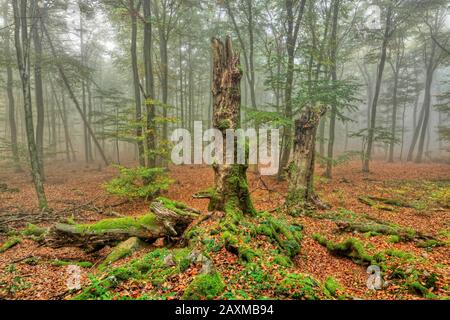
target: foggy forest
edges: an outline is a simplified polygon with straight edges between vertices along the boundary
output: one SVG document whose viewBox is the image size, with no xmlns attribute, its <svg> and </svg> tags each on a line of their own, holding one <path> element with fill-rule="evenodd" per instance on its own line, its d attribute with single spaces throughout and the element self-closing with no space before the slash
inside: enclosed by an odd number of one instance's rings
<svg viewBox="0 0 450 320">
<path fill-rule="evenodd" d="M 450 0 L 437 0 L 0 0 L 0 300 L 382 300 L 450 299 Z"/>
</svg>

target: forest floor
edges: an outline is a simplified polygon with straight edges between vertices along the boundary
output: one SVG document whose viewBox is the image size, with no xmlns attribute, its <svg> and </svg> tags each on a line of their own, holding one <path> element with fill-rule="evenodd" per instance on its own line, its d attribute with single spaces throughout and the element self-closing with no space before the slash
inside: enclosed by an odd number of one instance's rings
<svg viewBox="0 0 450 320">
<path fill-rule="evenodd" d="M 209 255 L 225 280 L 226 290 L 218 297 L 227 299 L 296 298 L 308 298 L 308 294 L 294 295 L 298 287 L 280 289 L 282 269 L 290 274 L 308 275 L 319 283 L 327 283 L 327 295 L 318 294 L 318 298 L 365 299 L 403 299 L 448 298 L 450 294 L 450 164 L 416 164 L 372 162 L 370 174 L 362 174 L 360 162 L 354 161 L 335 168 L 334 178 L 329 180 L 322 177 L 323 168 L 317 168 L 316 188 L 322 199 L 331 206 L 331 210 L 318 212 L 325 218 L 303 216 L 289 216 L 289 221 L 303 226 L 300 253 L 283 267 L 273 263 L 257 265 L 242 262 L 223 247 L 211 248 Z M 41 226 L 48 226 L 57 221 L 73 220 L 85 223 L 107 218 L 111 211 L 132 216 L 147 213 L 149 203 L 145 201 L 128 202 L 107 194 L 101 186 L 117 174 L 116 168 L 100 168 L 58 163 L 47 166 L 46 190 L 53 213 L 42 215 L 37 209 L 30 177 L 27 173 L 0 173 L 0 183 L 6 183 L 10 189 L 0 193 L 0 220 L 11 229 L 24 229 L 28 221 Z M 63 261 L 87 261 L 95 265 L 82 268 L 82 285 L 98 284 L 102 277 L 94 267 L 112 250 L 108 247 L 89 255 L 78 248 L 64 248 L 54 249 L 39 245 L 30 239 L 23 238 L 20 243 L 0 254 L 0 299 L 60 299 L 73 297 L 67 293 L 67 267 Z M 165 277 L 163 283 L 156 284 L 149 279 L 140 281 L 130 278 L 97 294 L 96 298 L 159 298 L 178 299 L 200 269 L 194 264 L 178 274 Z M 338 243 L 350 237 L 357 239 L 371 256 L 383 251 L 389 258 L 389 268 L 384 272 L 389 281 L 382 290 L 368 290 L 367 285 L 367 266 L 347 257 L 334 254 L 318 241 L 318 233 L 330 241 Z M 170 175 L 175 181 L 164 197 L 181 201 L 203 212 L 207 211 L 208 200 L 193 199 L 192 195 L 213 185 L 213 171 L 210 167 L 188 166 L 170 167 Z M 326 218 L 330 213 L 337 217 L 349 217 L 355 221 L 368 218 L 398 227 L 434 236 L 440 243 L 420 244 L 414 241 L 400 241 L 397 236 L 368 232 L 337 232 L 335 220 Z M 286 192 L 286 183 L 277 181 L 274 177 L 260 177 L 248 170 L 249 184 L 254 205 L 260 211 L 268 211 L 279 217 L 275 209 L 281 206 Z M 166 252 L 161 241 L 157 242 L 114 264 L 118 266 L 140 258 L 157 259 Z M 363 203 L 359 198 L 369 196 L 403 200 L 400 204 Z M 259 235 L 255 242 L 263 252 L 273 252 L 275 247 Z M 202 231 L 211 231 L 214 227 L 214 221 L 207 221 Z M 7 242 L 8 236 L 0 227 L 0 244 Z M 217 239 L 209 232 L 213 247 Z M 407 282 L 412 278 L 422 286 Z M 333 282 L 338 289 L 333 291 Z M 292 282 L 284 282 L 288 287 Z"/>
</svg>

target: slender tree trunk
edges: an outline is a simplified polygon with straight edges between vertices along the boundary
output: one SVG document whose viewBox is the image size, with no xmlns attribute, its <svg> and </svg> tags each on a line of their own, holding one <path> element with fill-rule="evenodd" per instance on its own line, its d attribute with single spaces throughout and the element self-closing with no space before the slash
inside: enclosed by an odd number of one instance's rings
<svg viewBox="0 0 450 320">
<path fill-rule="evenodd" d="M 186 124 L 186 122 L 184 110 L 184 90 L 183 77 L 182 52 L 181 47 L 182 49 L 182 41 L 181 36 L 180 34 L 179 43 L 179 69 L 180 95 L 180 103 L 181 121 L 182 127 L 185 128 Z"/>
<path fill-rule="evenodd" d="M 292 103 L 292 99 L 295 61 L 294 61 L 296 45 L 300 23 L 302 19 L 306 0 L 301 0 L 298 10 L 298 15 L 296 21 L 293 20 L 295 19 L 294 12 L 294 1 L 290 0 L 286 0 L 285 3 L 287 14 L 287 38 L 286 42 L 288 59 L 287 64 L 285 91 L 285 117 L 291 120 L 293 116 Z M 283 131 L 283 147 L 282 145 L 283 150 L 280 161 L 278 176 L 279 180 L 283 178 L 284 172 L 289 161 L 292 142 L 292 126 L 286 125 Z"/>
<path fill-rule="evenodd" d="M 399 65 L 397 65 L 397 67 L 394 72 L 394 78 L 393 99 L 393 107 L 391 121 L 391 140 L 389 144 L 389 157 L 388 162 L 393 163 L 394 161 L 394 151 L 396 135 L 396 131 L 397 111 L 398 104 L 397 99 L 398 86 L 399 78 Z"/>
<path fill-rule="evenodd" d="M 10 45 L 10 33 L 9 29 L 3 30 L 4 34 L 5 55 L 7 59 L 6 71 L 7 73 L 7 79 L 6 83 L 8 100 L 8 114 L 10 134 L 11 144 L 12 159 L 14 164 L 15 172 L 21 172 L 22 170 L 20 163 L 19 153 L 18 149 L 17 132 L 15 103 L 14 94 L 13 74 L 12 65 L 13 62 L 11 54 Z M 3 9 L 4 15 L 3 17 L 5 25 L 8 25 L 8 3 L 5 1 Z"/>
<path fill-rule="evenodd" d="M 384 33 L 380 61 L 378 67 L 378 71 L 374 95 L 371 107 L 370 126 L 369 126 L 367 142 L 367 148 L 365 152 L 363 166 L 363 172 L 369 172 L 369 166 L 372 155 L 372 150 L 374 143 L 374 138 L 376 123 L 377 106 L 380 92 L 382 79 L 386 60 L 387 54 L 387 48 L 389 40 L 391 34 L 392 14 L 392 4 L 388 5 L 387 13 L 385 31 Z"/>
<path fill-rule="evenodd" d="M 131 19 L 131 46 L 130 50 L 131 52 L 132 68 L 133 76 L 134 92 L 135 108 L 135 112 L 136 130 L 135 128 L 137 144 L 138 152 L 138 158 L 140 166 L 145 166 L 145 154 L 143 138 L 142 127 L 141 95 L 140 88 L 139 72 L 138 68 L 137 47 L 137 21 L 135 9 L 134 0 L 129 0 L 129 4 Z"/>
<path fill-rule="evenodd" d="M 425 142 L 425 138 L 427 130 L 427 127 L 429 123 L 431 103 L 431 92 L 434 73 L 434 69 L 430 66 L 427 71 L 424 102 L 423 103 L 423 120 L 421 124 L 421 129 L 419 138 L 419 142 L 418 151 L 415 160 L 416 163 L 421 163 L 422 161 L 423 154 Z"/>
<path fill-rule="evenodd" d="M 36 103 L 37 116 L 36 133 L 36 144 L 38 152 L 39 162 L 39 166 L 42 178 L 45 180 L 44 169 L 44 121 L 45 117 L 44 102 L 43 92 L 42 71 L 41 63 L 42 61 L 42 43 L 41 30 L 40 26 L 42 22 L 40 15 L 40 10 L 36 3 L 36 15 L 35 22 L 32 28 L 32 33 L 35 57 L 34 62 L 35 97 Z"/>
<path fill-rule="evenodd" d="M 155 95 L 153 71 L 152 50 L 152 38 L 151 5 L 150 0 L 143 0 L 144 18 L 144 56 L 145 78 L 145 92 L 146 90 L 145 102 L 147 115 L 146 128 L 147 161 L 147 167 L 156 167 L 155 155 L 156 149 L 156 127 L 154 122 L 155 114 L 155 106 L 153 102 Z"/>
<path fill-rule="evenodd" d="M 331 74 L 332 82 L 335 83 L 337 82 L 337 33 L 338 23 L 340 4 L 340 0 L 333 0 L 333 19 L 331 36 L 330 45 L 330 52 Z M 337 112 L 337 106 L 335 102 L 331 107 L 330 122 L 329 135 L 327 159 L 327 165 L 326 169 L 325 176 L 331 179 L 332 177 L 333 157 L 335 137 L 335 131 Z"/>
<path fill-rule="evenodd" d="M 39 208 L 43 210 L 48 208 L 43 182 L 39 165 L 39 158 L 35 140 L 32 107 L 30 76 L 30 40 L 28 36 L 27 11 L 27 0 L 20 0 L 20 10 L 19 7 L 19 1 L 13 1 L 15 33 L 15 43 L 18 65 L 21 78 L 25 118 L 26 133 L 28 144 L 28 148 L 31 165 L 31 171 L 34 184 L 38 199 Z"/>
<path fill-rule="evenodd" d="M 213 61 L 213 99 L 214 103 L 213 120 L 213 126 L 221 131 L 224 142 L 226 141 L 226 130 L 231 129 L 235 130 L 239 127 L 240 121 L 240 110 L 241 102 L 240 81 L 242 77 L 239 56 L 234 52 L 232 46 L 231 39 L 228 35 L 224 44 L 219 39 L 212 39 Z M 227 213 L 232 213 L 238 211 L 251 214 L 255 212 L 251 200 L 246 175 L 247 165 L 239 164 L 227 164 L 224 160 L 222 164 L 218 163 L 213 165 L 215 176 L 215 190 L 211 196 L 211 200 L 209 206 L 209 210 L 225 211 Z M 223 150 L 227 150 L 224 146 Z"/>
<path fill-rule="evenodd" d="M 325 155 L 325 136 L 326 122 L 325 117 L 322 117 L 319 126 L 319 153 L 321 157 L 324 157 Z"/>
</svg>

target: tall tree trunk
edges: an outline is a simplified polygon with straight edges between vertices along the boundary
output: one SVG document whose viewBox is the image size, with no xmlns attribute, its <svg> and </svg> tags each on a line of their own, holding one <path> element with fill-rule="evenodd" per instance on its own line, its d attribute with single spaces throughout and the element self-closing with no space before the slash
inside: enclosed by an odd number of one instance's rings
<svg viewBox="0 0 450 320">
<path fill-rule="evenodd" d="M 426 79 L 425 93 L 423 105 L 423 120 L 421 126 L 421 130 L 419 138 L 419 142 L 418 151 L 415 160 L 416 163 L 421 163 L 422 161 L 423 154 L 425 142 L 425 138 L 427 130 L 429 123 L 431 103 L 431 92 L 434 73 L 434 70 L 430 62 L 430 66 L 428 67 Z"/>
<path fill-rule="evenodd" d="M 244 58 L 244 62 L 246 69 L 246 76 L 247 82 L 244 84 L 248 84 L 250 93 L 252 108 L 257 108 L 256 102 L 255 85 L 254 55 L 254 16 L 252 2 L 251 0 L 245 0 L 247 21 L 247 29 L 249 38 L 248 49 L 240 31 L 241 29 L 238 25 L 229 0 L 226 0 L 225 3 L 227 10 L 232 22 L 233 26 L 238 38 Z M 246 104 L 247 93 L 244 89 L 245 99 Z"/>
<path fill-rule="evenodd" d="M 30 76 L 30 41 L 28 35 L 27 12 L 27 0 L 20 0 L 20 10 L 18 1 L 13 1 L 15 32 L 15 43 L 18 65 L 21 78 L 25 117 L 26 134 L 28 143 L 28 148 L 31 165 L 31 171 L 34 184 L 38 199 L 39 208 L 43 210 L 48 208 L 44 187 L 39 165 L 39 158 L 35 140 L 32 107 Z"/>
<path fill-rule="evenodd" d="M 437 45 L 435 41 L 432 41 L 431 46 L 430 52 L 428 58 L 426 62 L 426 75 L 425 92 L 422 110 L 423 114 L 423 120 L 421 124 L 421 131 L 420 133 L 418 150 L 415 161 L 417 164 L 422 162 L 426 134 L 428 129 L 431 110 L 431 93 L 434 75 L 436 69 L 440 58 L 436 58 Z M 427 50 L 427 46 L 425 44 L 425 50 Z"/>
<path fill-rule="evenodd" d="M 153 102 L 155 95 L 153 71 L 152 50 L 152 38 L 151 5 L 150 0 L 143 0 L 144 20 L 144 56 L 145 78 L 145 92 L 146 90 L 145 102 L 147 115 L 146 124 L 146 132 L 147 158 L 147 167 L 155 167 L 156 163 L 155 159 L 156 145 L 156 127 L 154 122 L 155 116 L 155 106 Z"/>
<path fill-rule="evenodd" d="M 387 48 L 391 34 L 392 14 L 392 4 L 389 4 L 387 11 L 385 30 L 382 44 L 380 61 L 378 67 L 377 79 L 376 82 L 375 91 L 371 107 L 370 126 L 369 126 L 367 142 L 367 148 L 364 156 L 363 169 L 364 172 L 369 172 L 369 166 L 372 155 L 372 150 L 374 142 L 374 138 L 376 122 L 377 107 L 381 86 L 382 79 L 386 60 L 387 52 Z"/>
<path fill-rule="evenodd" d="M 242 77 L 239 56 L 234 52 L 232 47 L 231 38 L 227 36 L 225 43 L 217 39 L 212 39 L 213 61 L 213 89 L 212 91 L 214 104 L 213 117 L 213 126 L 221 131 L 224 143 L 226 140 L 226 130 L 231 129 L 235 130 L 239 127 L 240 121 L 240 110 L 241 102 L 240 81 Z M 246 175 L 247 165 L 239 164 L 227 164 L 224 160 L 222 164 L 214 164 L 213 167 L 215 175 L 215 190 L 211 196 L 211 200 L 209 206 L 209 210 L 223 211 L 230 213 L 237 210 L 246 213 L 254 213 L 254 209 L 251 200 Z M 223 150 L 227 150 L 224 146 Z M 234 150 L 237 150 L 236 145 Z"/>
<path fill-rule="evenodd" d="M 133 76 L 134 92 L 135 108 L 135 112 L 136 130 L 135 128 L 137 144 L 138 152 L 138 158 L 140 166 L 145 166 L 145 154 L 142 127 L 141 95 L 140 88 L 140 83 L 138 66 L 137 49 L 137 22 L 136 11 L 134 3 L 134 0 L 129 0 L 129 6 L 131 18 L 131 46 L 130 50 L 131 52 L 132 68 Z"/>
<path fill-rule="evenodd" d="M 14 96 L 13 74 L 12 65 L 13 62 L 11 54 L 10 45 L 10 35 L 9 28 L 5 29 L 7 30 L 3 30 L 4 34 L 5 53 L 7 60 L 6 70 L 7 72 L 7 84 L 6 82 L 8 101 L 8 114 L 10 134 L 11 144 L 12 159 L 14 164 L 15 172 L 21 172 L 22 170 L 20 163 L 19 153 L 18 149 L 17 132 L 15 103 Z M 8 2 L 5 2 L 3 9 L 4 14 L 3 18 L 5 25 L 8 25 Z"/>
<path fill-rule="evenodd" d="M 167 119 L 167 109 L 166 105 L 168 104 L 168 54 L 168 40 L 165 33 L 164 29 L 160 27 L 159 29 L 160 43 L 160 48 L 161 70 L 161 83 L 162 97 L 162 101 L 164 105 L 163 110 L 163 117 Z M 168 125 L 167 121 L 163 121 L 162 136 L 165 141 L 168 137 Z"/>
<path fill-rule="evenodd" d="M 285 5 L 287 13 L 287 36 L 286 43 L 288 59 L 287 63 L 285 91 L 285 117 L 291 120 L 293 116 L 292 103 L 292 99 L 294 75 L 294 70 L 295 64 L 294 60 L 297 40 L 300 23 L 302 19 L 306 0 L 301 0 L 299 5 L 297 18 L 295 20 L 294 11 L 294 0 L 286 0 Z M 283 140 L 282 152 L 279 166 L 278 179 L 282 179 L 285 170 L 289 160 L 292 142 L 292 126 L 286 125 L 283 131 L 282 142 Z"/>
<path fill-rule="evenodd" d="M 182 128 L 185 128 L 186 124 L 185 114 L 184 109 L 184 94 L 183 69 L 182 60 L 183 62 L 182 53 L 182 41 L 181 36 L 180 34 L 179 41 L 179 74 L 180 90 L 180 102 L 181 122 Z"/>
<path fill-rule="evenodd" d="M 393 99 L 393 107 L 391 121 L 391 140 L 389 144 L 389 155 L 388 162 L 393 163 L 394 161 L 394 151 L 396 135 L 396 131 L 397 111 L 398 103 L 397 94 L 398 90 L 399 74 L 399 65 L 397 65 L 397 67 L 394 71 L 394 78 Z"/>
<path fill-rule="evenodd" d="M 337 35 L 338 21 L 340 5 L 340 0 L 333 0 L 333 19 L 331 36 L 330 43 L 330 58 L 331 68 L 330 70 L 333 84 L 337 82 Z M 332 179 L 333 156 L 335 137 L 335 131 L 337 112 L 337 106 L 335 102 L 331 107 L 330 122 L 329 135 L 327 155 L 327 164 L 325 176 Z"/>
<path fill-rule="evenodd" d="M 51 81 L 50 79 L 50 84 L 53 96 L 57 107 L 58 113 L 61 119 L 63 125 L 65 141 L 65 146 L 66 160 L 71 163 L 70 148 L 71 143 L 69 129 L 68 127 L 65 109 L 62 108 L 55 90 L 52 79 Z"/>
<path fill-rule="evenodd" d="M 36 2 L 35 7 L 36 15 L 34 24 L 32 28 L 32 33 L 35 57 L 34 62 L 35 97 L 36 101 L 37 118 L 36 131 L 36 145 L 38 152 L 39 162 L 39 166 L 42 178 L 45 180 L 44 169 L 44 121 L 45 117 L 43 93 L 42 70 L 41 64 L 42 62 L 42 43 L 41 30 L 40 26 L 42 22 L 40 10 Z"/>
</svg>

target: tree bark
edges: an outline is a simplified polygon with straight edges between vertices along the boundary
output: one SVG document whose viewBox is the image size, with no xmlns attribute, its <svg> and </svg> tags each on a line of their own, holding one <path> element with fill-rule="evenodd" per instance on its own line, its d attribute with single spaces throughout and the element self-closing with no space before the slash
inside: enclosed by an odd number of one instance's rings
<svg viewBox="0 0 450 320">
<path fill-rule="evenodd" d="M 134 4 L 134 0 L 129 0 L 129 8 L 131 19 L 131 46 L 130 48 L 132 64 L 133 81 L 134 89 L 135 111 L 135 115 L 136 127 L 135 131 L 136 135 L 136 142 L 138 150 L 138 158 L 140 166 L 145 166 L 145 153 L 143 137 L 142 128 L 141 94 L 140 87 L 137 52 L 137 10 Z"/>
<path fill-rule="evenodd" d="M 22 170 L 20 163 L 19 153 L 18 149 L 17 132 L 16 118 L 15 111 L 14 89 L 13 78 L 13 73 L 12 66 L 13 60 L 11 56 L 10 43 L 10 34 L 9 29 L 3 30 L 4 33 L 5 53 L 7 60 L 6 70 L 7 72 L 7 78 L 6 82 L 8 101 L 8 114 L 10 134 L 11 144 L 12 159 L 15 167 L 15 172 L 21 172 Z M 5 25 L 8 25 L 8 4 L 9 3 L 5 2 L 3 7 L 4 15 L 3 17 Z"/>
<path fill-rule="evenodd" d="M 231 38 L 227 36 L 225 43 L 215 38 L 212 39 L 213 61 L 213 87 L 212 91 L 214 104 L 213 113 L 213 127 L 221 131 L 224 142 L 226 141 L 226 130 L 230 129 L 234 130 L 238 129 L 240 122 L 240 111 L 241 101 L 240 82 L 242 75 L 239 56 L 234 52 L 232 47 Z M 213 165 L 215 176 L 215 188 L 210 200 L 209 210 L 225 211 L 227 214 L 236 211 L 253 214 L 254 210 L 250 197 L 246 174 L 247 165 L 241 164 L 226 164 L 224 160 L 222 164 L 217 164 Z M 236 144 L 234 150 L 237 151 Z M 224 146 L 223 150 L 227 150 Z"/>
<path fill-rule="evenodd" d="M 292 99 L 294 76 L 294 70 L 295 64 L 294 60 L 298 35 L 299 30 L 304 11 L 306 0 L 301 0 L 299 5 L 297 18 L 295 20 L 294 11 L 294 0 L 286 0 L 285 4 L 287 15 L 287 33 L 286 46 L 288 58 L 286 74 L 285 95 L 285 114 L 286 118 L 291 119 L 293 115 L 292 104 Z M 285 126 L 282 139 L 283 143 L 278 175 L 279 180 L 283 178 L 284 172 L 289 160 L 290 156 L 292 141 L 292 126 Z"/>
<path fill-rule="evenodd" d="M 156 127 L 154 122 L 155 114 L 155 104 L 152 102 L 155 96 L 152 54 L 152 38 L 151 5 L 150 0 L 143 0 L 144 20 L 144 56 L 145 78 L 145 90 L 146 88 L 145 102 L 147 115 L 146 124 L 146 131 L 147 161 L 147 167 L 154 167 L 156 164 L 154 152 L 156 148 Z"/>
<path fill-rule="evenodd" d="M 332 81 L 335 84 L 337 80 L 337 35 L 338 22 L 340 5 L 340 0 L 334 0 L 333 5 L 333 19 L 331 35 L 330 44 L 330 57 L 331 69 L 330 69 Z M 325 176 L 331 179 L 332 178 L 333 158 L 334 147 L 335 137 L 335 131 L 337 112 L 337 107 L 336 102 L 331 106 L 330 122 L 329 135 L 327 155 L 327 165 L 326 169 Z"/>
<path fill-rule="evenodd" d="M 23 100 L 24 104 L 26 134 L 28 143 L 28 149 L 31 165 L 31 171 L 34 184 L 38 199 L 39 208 L 43 210 L 48 208 L 44 187 L 39 165 L 39 158 L 34 133 L 31 92 L 30 75 L 30 40 L 28 36 L 27 13 L 27 0 L 20 0 L 20 10 L 18 1 L 13 1 L 14 18 L 15 28 L 15 43 L 17 59 L 22 85 Z"/>
<path fill-rule="evenodd" d="M 374 95 L 371 107 L 370 125 L 369 126 L 367 142 L 367 148 L 364 156 L 363 167 L 363 172 L 369 172 L 369 165 L 371 160 L 373 144 L 376 122 L 377 106 L 380 92 L 382 79 L 387 55 L 387 48 L 391 34 L 392 15 L 392 4 L 390 4 L 387 9 L 386 24 L 385 29 L 381 51 L 381 55 L 380 60 L 378 67 L 378 71 Z"/>
<path fill-rule="evenodd" d="M 293 158 L 288 167 L 288 193 L 286 201 L 286 205 L 290 209 L 319 208 L 327 208 L 327 205 L 321 202 L 314 190 L 314 177 L 315 155 L 315 142 L 316 134 L 320 119 L 326 110 L 322 109 L 318 111 L 308 107 L 308 110 L 303 113 L 300 118 L 295 121 L 295 132 L 294 141 Z"/>
<path fill-rule="evenodd" d="M 41 175 L 43 180 L 45 179 L 44 170 L 44 121 L 45 117 L 43 92 L 42 71 L 41 62 L 42 64 L 42 39 L 40 26 L 42 22 L 40 9 L 36 2 L 35 7 L 36 15 L 34 24 L 32 28 L 32 33 L 35 57 L 34 62 L 35 97 L 37 114 L 36 133 L 36 144 L 38 152 L 39 164 Z"/>
</svg>

